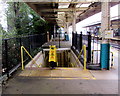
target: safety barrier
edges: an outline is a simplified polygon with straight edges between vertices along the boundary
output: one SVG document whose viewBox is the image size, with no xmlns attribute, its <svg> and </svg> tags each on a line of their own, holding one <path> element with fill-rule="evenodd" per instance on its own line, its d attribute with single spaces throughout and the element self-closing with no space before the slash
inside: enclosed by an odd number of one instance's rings
<svg viewBox="0 0 120 96">
<path fill-rule="evenodd" d="M 22 70 L 24 70 L 25 69 L 24 64 L 23 53 L 23 49 L 33 61 L 37 66 L 38 67 L 40 67 L 32 57 L 29 52 L 28 52 L 24 46 L 21 46 L 21 58 Z"/>
<path fill-rule="evenodd" d="M 81 56 L 83 51 L 84 55 L 84 59 L 83 57 L 84 62 L 83 66 L 85 67 L 82 69 L 86 70 L 86 65 L 87 67 L 86 63 L 86 59 L 87 61 L 86 56 L 86 45 L 83 45 L 81 50 L 78 56 L 77 61 L 78 63 L 80 56 Z"/>
<path fill-rule="evenodd" d="M 114 57 L 113 56 L 113 52 L 109 52 L 112 54 L 111 57 L 111 67 L 113 67 L 113 63 Z M 93 62 L 94 52 L 97 51 L 101 51 L 99 50 L 92 50 L 92 60 L 91 60 L 93 64 Z"/>
<path fill-rule="evenodd" d="M 86 45 L 86 48 L 87 52 L 86 50 L 87 56 L 86 54 L 87 57 L 86 62 L 89 63 L 91 62 L 91 35 L 89 31 L 87 35 L 83 35 L 82 32 L 79 34 L 78 35 L 76 31 L 76 33 L 72 32 L 72 48 L 74 45 L 74 48 L 80 52 L 82 48 L 83 45 Z"/>
</svg>

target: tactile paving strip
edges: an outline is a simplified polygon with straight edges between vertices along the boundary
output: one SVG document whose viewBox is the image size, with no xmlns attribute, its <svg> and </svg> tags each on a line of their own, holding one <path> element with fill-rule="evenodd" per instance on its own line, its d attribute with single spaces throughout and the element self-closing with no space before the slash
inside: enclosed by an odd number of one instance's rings
<svg viewBox="0 0 120 96">
<path fill-rule="evenodd" d="M 89 70 L 82 70 L 78 68 L 59 68 L 52 70 L 46 68 L 44 69 L 26 69 L 19 74 L 19 76 L 34 77 L 41 77 L 56 78 L 73 78 L 88 79 L 95 79 L 93 75 L 91 74 Z"/>
</svg>

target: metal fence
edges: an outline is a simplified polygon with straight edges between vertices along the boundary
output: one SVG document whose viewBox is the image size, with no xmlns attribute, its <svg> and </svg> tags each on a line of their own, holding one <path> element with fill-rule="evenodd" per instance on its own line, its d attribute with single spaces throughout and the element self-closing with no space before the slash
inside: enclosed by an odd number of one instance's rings
<svg viewBox="0 0 120 96">
<path fill-rule="evenodd" d="M 32 56 L 33 56 L 39 51 L 41 46 L 47 41 L 47 36 L 44 32 L 43 34 L 36 35 L 32 35 L 24 37 L 16 38 L 2 39 L 2 75 L 7 74 L 9 77 L 9 74 L 13 72 L 16 67 L 18 68 L 21 64 L 20 50 L 21 46 L 23 46 L 29 51 Z M 28 57 L 24 52 L 24 58 L 26 62 L 30 59 Z"/>
<path fill-rule="evenodd" d="M 77 56 L 81 50 L 83 45 L 86 45 L 87 49 L 87 63 L 90 63 L 91 61 L 91 35 L 89 32 L 88 35 L 83 35 L 82 32 L 79 34 L 77 34 L 77 31 L 76 33 L 72 33 L 72 47 L 74 51 L 76 54 Z M 80 60 L 83 64 L 83 56 L 81 56 Z"/>
</svg>

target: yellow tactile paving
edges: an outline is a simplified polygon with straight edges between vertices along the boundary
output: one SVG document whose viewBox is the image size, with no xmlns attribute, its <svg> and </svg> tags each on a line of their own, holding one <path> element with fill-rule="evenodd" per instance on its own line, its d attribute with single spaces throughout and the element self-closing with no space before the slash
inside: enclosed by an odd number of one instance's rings
<svg viewBox="0 0 120 96">
<path fill-rule="evenodd" d="M 86 71 L 76 68 L 59 68 L 54 70 L 46 69 L 38 69 L 40 70 L 36 69 L 27 69 L 23 71 L 19 74 L 19 76 L 23 76 L 34 77 L 48 77 L 52 78 L 50 77 L 55 78 L 53 77 L 57 78 L 55 77 L 64 78 L 74 78 L 89 79 L 95 79 L 93 80 L 97 79 L 93 77 L 93 75 L 88 71 L 90 70 L 86 70 Z"/>
</svg>

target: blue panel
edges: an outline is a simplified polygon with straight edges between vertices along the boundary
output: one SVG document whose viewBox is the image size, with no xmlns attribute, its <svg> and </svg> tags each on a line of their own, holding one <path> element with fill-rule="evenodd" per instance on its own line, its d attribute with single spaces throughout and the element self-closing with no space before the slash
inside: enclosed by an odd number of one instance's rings
<svg viewBox="0 0 120 96">
<path fill-rule="evenodd" d="M 66 35 L 66 40 L 69 41 L 69 37 L 70 36 Z"/>
<path fill-rule="evenodd" d="M 106 43 L 108 44 L 101 44 L 101 48 L 100 57 L 101 68 L 104 69 L 110 70 L 109 69 L 109 65 L 110 51 L 110 44 Z"/>
</svg>

